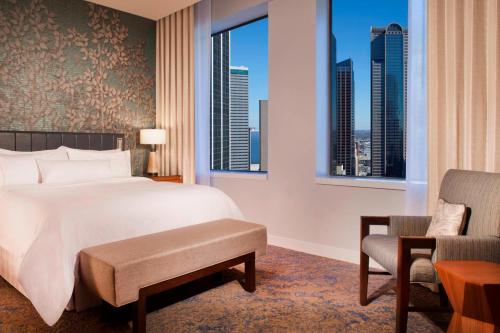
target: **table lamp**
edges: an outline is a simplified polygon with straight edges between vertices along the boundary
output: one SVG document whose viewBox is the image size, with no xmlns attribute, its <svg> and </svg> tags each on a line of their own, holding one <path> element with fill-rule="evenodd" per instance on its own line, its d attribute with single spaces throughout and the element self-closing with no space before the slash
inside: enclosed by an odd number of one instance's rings
<svg viewBox="0 0 500 333">
<path fill-rule="evenodd" d="M 158 175 L 159 170 L 157 161 L 156 152 L 156 145 L 161 144 L 166 144 L 166 130 L 162 129 L 140 129 L 140 144 L 147 144 L 151 145 L 151 151 L 149 155 L 148 165 L 147 169 L 147 173 L 151 175 Z"/>
</svg>

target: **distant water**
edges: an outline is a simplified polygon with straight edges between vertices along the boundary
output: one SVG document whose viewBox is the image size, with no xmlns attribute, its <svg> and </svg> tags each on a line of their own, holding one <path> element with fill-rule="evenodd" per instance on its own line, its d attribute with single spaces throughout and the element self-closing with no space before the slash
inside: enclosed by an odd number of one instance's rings
<svg viewBox="0 0 500 333">
<path fill-rule="evenodd" d="M 256 131 L 252 131 L 251 133 L 250 131 L 251 149 L 251 164 L 260 164 L 260 132 Z"/>
</svg>

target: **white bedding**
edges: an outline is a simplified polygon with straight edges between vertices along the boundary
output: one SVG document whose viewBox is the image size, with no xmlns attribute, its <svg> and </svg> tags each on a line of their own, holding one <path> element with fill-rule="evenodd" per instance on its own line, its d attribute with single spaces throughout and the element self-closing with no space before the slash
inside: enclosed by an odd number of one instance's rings
<svg viewBox="0 0 500 333">
<path fill-rule="evenodd" d="M 117 178 L 87 183 L 66 185 L 46 184 L 10 186 L 0 189 L 0 247 L 21 258 L 22 262 L 16 275 L 27 296 L 46 323 L 52 325 L 59 319 L 70 299 L 74 288 L 76 262 L 79 251 L 87 247 L 222 218 L 243 218 L 239 209 L 229 197 L 215 188 L 197 185 L 186 185 L 152 181 L 145 178 Z"/>
</svg>

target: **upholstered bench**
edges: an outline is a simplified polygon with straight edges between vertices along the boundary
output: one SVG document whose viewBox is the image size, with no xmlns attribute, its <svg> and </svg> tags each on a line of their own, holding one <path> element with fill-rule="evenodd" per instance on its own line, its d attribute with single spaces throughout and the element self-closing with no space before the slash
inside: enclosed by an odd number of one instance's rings
<svg viewBox="0 0 500 333">
<path fill-rule="evenodd" d="M 180 228 L 92 247 L 83 250 L 80 255 L 80 272 L 82 283 L 108 303 L 116 307 L 134 303 L 134 315 L 133 322 L 134 332 L 146 332 L 146 301 L 147 297 L 245 262 L 245 290 L 251 292 L 255 291 L 255 257 L 266 254 L 267 240 L 266 228 L 262 225 L 230 219 L 224 219 Z"/>
</svg>

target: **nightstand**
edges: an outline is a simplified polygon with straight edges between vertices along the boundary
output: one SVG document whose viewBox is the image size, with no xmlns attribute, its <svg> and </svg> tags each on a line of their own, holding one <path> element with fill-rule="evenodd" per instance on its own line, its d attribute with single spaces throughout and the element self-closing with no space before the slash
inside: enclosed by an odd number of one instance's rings
<svg viewBox="0 0 500 333">
<path fill-rule="evenodd" d="M 145 176 L 155 181 L 164 182 L 170 182 L 181 183 L 183 182 L 182 178 L 183 177 L 179 175 L 163 176 L 152 176 L 149 175 Z"/>
</svg>

